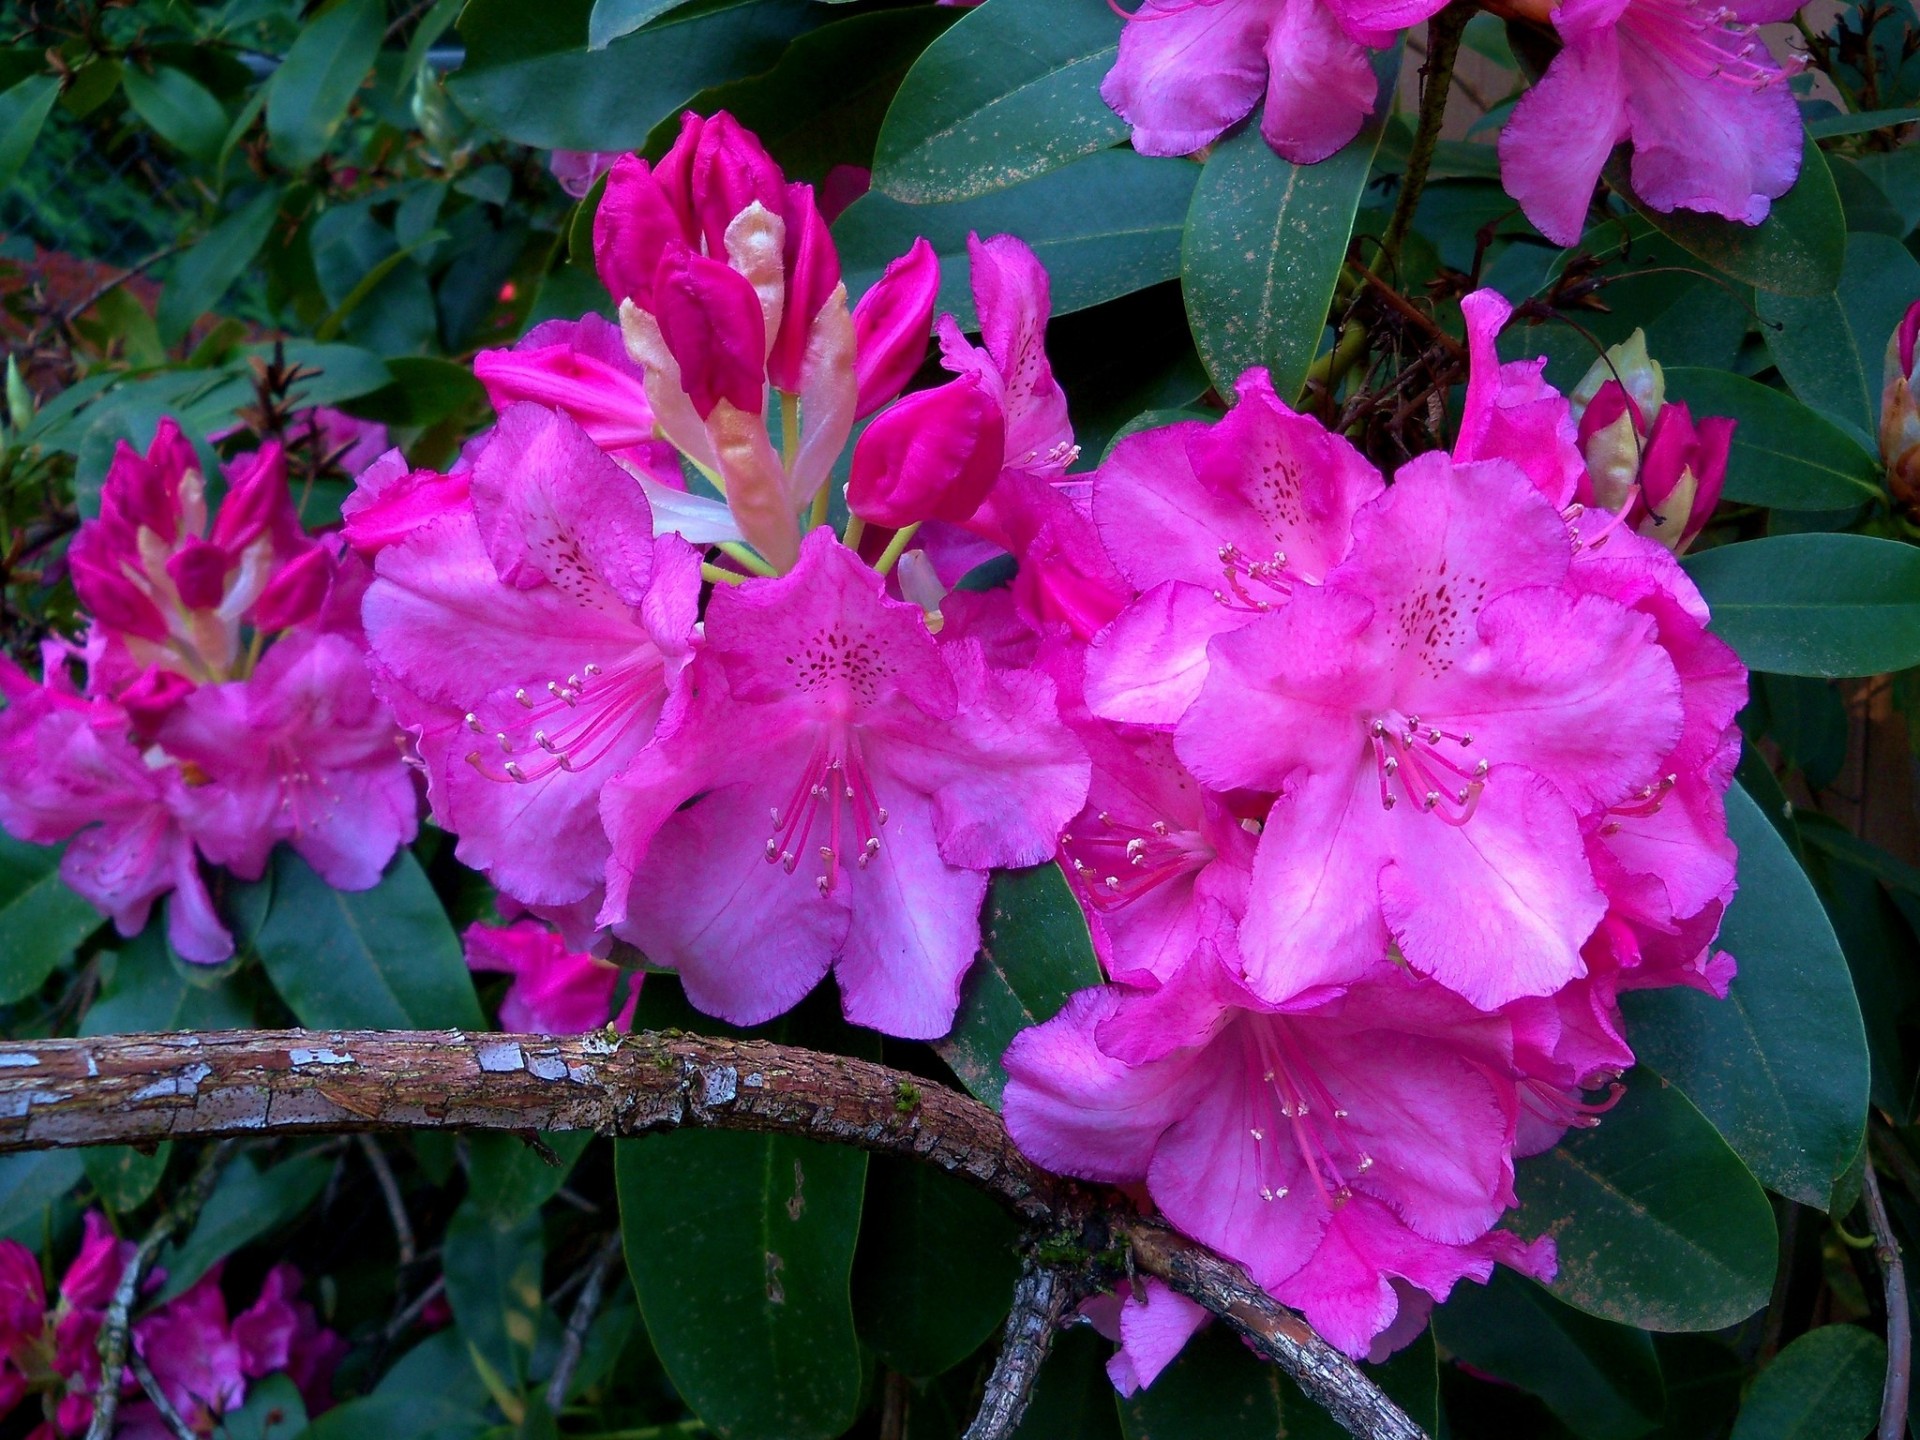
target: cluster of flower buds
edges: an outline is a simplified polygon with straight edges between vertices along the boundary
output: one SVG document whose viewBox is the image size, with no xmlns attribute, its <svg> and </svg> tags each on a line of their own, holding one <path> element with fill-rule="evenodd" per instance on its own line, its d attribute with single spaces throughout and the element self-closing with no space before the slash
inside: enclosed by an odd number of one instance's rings
<svg viewBox="0 0 1920 1440">
<path fill-rule="evenodd" d="M 1612 347 L 1589 370 L 1570 395 L 1588 476 L 1576 493 L 1576 503 L 1622 516 L 1625 522 L 1674 553 L 1683 553 L 1704 528 L 1721 495 L 1735 423 L 1724 417 L 1694 418 L 1685 402 L 1666 399 L 1664 369 L 1648 355 L 1643 332 L 1636 330 L 1626 341 Z"/>
<path fill-rule="evenodd" d="M 172 891 L 168 935 L 181 957 L 210 964 L 231 955 L 232 943 L 209 898 L 198 857 L 258 879 L 276 842 L 287 839 L 332 885 L 347 889 L 369 888 L 417 825 L 418 799 L 390 717 L 370 689 L 358 614 L 366 568 L 334 542 L 305 534 L 291 498 L 282 450 L 274 443 L 232 464 L 216 511 L 197 454 L 172 421 L 163 421 L 144 455 L 122 442 L 105 480 L 99 517 L 84 522 L 69 551 L 69 571 L 88 622 L 80 639 L 47 641 L 39 681 L 1 660 L 0 822 L 15 837 L 44 845 L 68 841 L 60 872 L 69 885 L 115 919 L 123 935 L 138 933 L 154 901 Z"/>
<path fill-rule="evenodd" d="M 250 1381 L 285 1373 L 301 1391 L 309 1414 L 318 1414 L 330 1404 L 332 1374 L 347 1347 L 342 1337 L 320 1325 L 312 1307 L 296 1299 L 303 1278 L 295 1267 L 284 1263 L 270 1270 L 254 1303 L 230 1318 L 217 1265 L 184 1291 L 135 1321 L 129 1338 L 176 1413 L 197 1434 L 210 1434 L 219 1417 L 243 1405 Z M 115 1238 L 103 1215 L 92 1210 L 85 1216 L 82 1242 L 50 1302 L 36 1256 L 16 1240 L 0 1240 L 0 1417 L 15 1414 L 23 1403 L 38 1398 L 43 1418 L 29 1433 L 33 1440 L 55 1440 L 87 1434 L 102 1377 L 97 1340 L 111 1300 L 136 1246 Z M 125 1440 L 162 1440 L 176 1433 L 149 1399 L 129 1369 L 119 1380 L 123 1396 L 114 1433 Z M 146 1283 L 153 1290 L 165 1282 L 165 1271 L 155 1270 Z"/>
<path fill-rule="evenodd" d="M 1911 514 L 1920 508 L 1920 406 L 1913 391 L 1920 380 L 1916 373 L 1916 338 L 1920 336 L 1920 301 L 1916 301 L 1905 313 L 1888 341 L 1885 358 L 1879 433 L 1879 442 L 1890 494 L 1898 508 Z"/>
</svg>

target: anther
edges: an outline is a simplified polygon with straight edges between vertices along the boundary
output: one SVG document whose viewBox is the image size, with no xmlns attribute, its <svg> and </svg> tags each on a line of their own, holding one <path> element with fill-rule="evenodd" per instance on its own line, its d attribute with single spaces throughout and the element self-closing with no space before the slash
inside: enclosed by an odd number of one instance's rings
<svg viewBox="0 0 1920 1440">
<path fill-rule="evenodd" d="M 513 781 L 524 784 L 526 777 L 517 762 L 507 760 L 502 767 Z"/>
<path fill-rule="evenodd" d="M 516 689 L 514 697 L 517 702 L 525 708 L 530 709 L 534 708 L 534 703 L 527 694 L 524 688 Z"/>
<path fill-rule="evenodd" d="M 477 734 L 484 732 L 477 715 L 473 712 L 467 712 L 464 717 L 464 722 L 471 731 Z"/>
</svg>

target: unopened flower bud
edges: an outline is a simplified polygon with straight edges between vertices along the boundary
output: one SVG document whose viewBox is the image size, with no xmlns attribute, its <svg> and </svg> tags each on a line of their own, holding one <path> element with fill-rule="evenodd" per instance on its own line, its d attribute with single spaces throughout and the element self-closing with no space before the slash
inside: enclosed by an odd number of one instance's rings
<svg viewBox="0 0 1920 1440">
<path fill-rule="evenodd" d="M 210 610 L 216 608 L 224 597 L 227 576 L 235 561 L 222 546 L 191 536 L 180 549 L 166 559 L 165 568 L 183 604 L 192 610 Z"/>
<path fill-rule="evenodd" d="M 89 614 L 108 628 L 156 641 L 164 640 L 168 633 L 165 619 L 147 594 L 118 570 L 104 563 L 96 563 L 92 557 L 75 553 L 71 556 L 70 571 L 78 598 Z"/>
<path fill-rule="evenodd" d="M 231 486 L 219 509 L 210 539 L 231 554 L 237 552 L 270 528 L 278 534 L 298 534 L 300 529 L 288 489 L 285 456 L 279 442 L 269 442 L 255 455 L 247 468 L 233 475 Z"/>
<path fill-rule="evenodd" d="M 869 523 L 896 528 L 931 519 L 960 523 L 973 515 L 1000 472 L 1005 450 L 1005 423 L 999 405 L 971 373 L 934 389 L 913 392 L 886 410 L 870 424 L 854 447 L 847 493 L 849 508 Z"/>
<path fill-rule="evenodd" d="M 197 688 L 193 682 L 181 673 L 155 665 L 149 668 L 116 697 L 140 729 L 150 733 L 162 720 Z"/>
<path fill-rule="evenodd" d="M 671 244 L 688 244 L 693 238 L 690 219 L 676 206 L 656 169 L 635 155 L 625 155 L 614 163 L 594 219 L 593 241 L 596 272 L 616 304 L 626 298 L 647 309 L 653 308 L 653 279 L 663 254 Z"/>
<path fill-rule="evenodd" d="M 123 440 L 116 448 L 105 489 L 114 494 L 125 518 L 137 527 L 149 529 L 170 545 L 178 537 L 182 520 L 183 484 L 190 472 L 197 474 L 199 461 L 192 447 L 171 417 L 162 418 L 144 457 Z"/>
<path fill-rule="evenodd" d="M 1879 441 L 1890 493 L 1898 508 L 1911 513 L 1920 507 L 1920 405 L 1916 404 L 1914 376 L 1916 341 L 1920 336 L 1920 301 L 1916 301 L 1906 312 L 1887 344 L 1879 430 Z"/>
<path fill-rule="evenodd" d="M 256 629 L 266 632 L 276 632 L 309 620 L 319 612 L 326 599 L 332 581 L 334 567 L 331 557 L 323 546 L 315 544 L 281 568 L 264 589 L 252 609 L 251 620 Z"/>
<path fill-rule="evenodd" d="M 767 362 L 768 377 L 775 387 L 790 394 L 801 391 L 809 340 L 815 318 L 841 282 L 840 262 L 825 221 L 816 204 L 811 186 L 796 183 L 788 188 L 784 237 L 785 296 L 780 326 Z"/>
<path fill-rule="evenodd" d="M 1650 425 L 1665 401 L 1664 370 L 1647 352 L 1644 331 L 1637 329 L 1626 340 L 1608 348 L 1602 358 L 1593 364 L 1568 396 L 1577 422 L 1581 423 L 1585 434 L 1585 410 L 1608 384 L 1621 385 L 1646 422 Z"/>
<path fill-rule="evenodd" d="M 1579 419 L 1577 439 L 1589 476 L 1583 501 L 1615 512 L 1630 501 L 1638 475 L 1647 426 L 1643 413 L 1620 382 L 1608 380 L 1585 407 Z"/>
<path fill-rule="evenodd" d="M 904 254 L 890 263 L 879 280 L 862 297 L 852 312 L 856 336 L 855 364 L 858 381 L 857 414 L 864 418 L 899 393 L 925 360 L 940 280 L 938 259 L 931 245 L 922 237 Z"/>
<path fill-rule="evenodd" d="M 668 251 L 656 276 L 655 305 L 661 336 L 680 369 L 682 385 L 700 417 L 706 420 L 722 398 L 744 413 L 759 414 L 764 408 L 766 326 L 759 298 L 750 282 L 723 262 L 693 253 L 684 246 Z"/>
<path fill-rule="evenodd" d="M 786 183 L 781 171 L 754 135 L 744 129 L 728 112 L 721 111 L 703 121 L 689 114 L 675 148 L 694 137 L 688 177 L 692 216 L 709 255 L 724 255 L 726 231 L 734 218 L 756 201 L 777 217 L 785 217 Z"/>
<path fill-rule="evenodd" d="M 1726 417 L 1705 417 L 1696 423 L 1683 401 L 1664 404 L 1650 431 L 1639 473 L 1646 514 L 1637 525 L 1640 532 L 1680 554 L 1703 529 L 1720 497 L 1736 422 Z"/>
</svg>

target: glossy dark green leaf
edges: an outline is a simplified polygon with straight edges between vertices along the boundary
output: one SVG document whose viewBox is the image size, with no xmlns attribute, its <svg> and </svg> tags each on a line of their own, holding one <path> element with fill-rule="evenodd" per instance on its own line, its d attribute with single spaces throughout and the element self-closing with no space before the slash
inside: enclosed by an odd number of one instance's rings
<svg viewBox="0 0 1920 1440">
<path fill-rule="evenodd" d="M 513 1224 L 532 1216 L 563 1186 L 594 1137 L 589 1131 L 542 1134 L 539 1141 L 559 1160 L 558 1164 L 516 1134 L 474 1134 L 466 1137 L 469 1156 L 469 1202 L 498 1224 Z"/>
<path fill-rule="evenodd" d="M 850 292 L 856 296 L 878 279 L 886 264 L 925 235 L 943 263 L 939 307 L 956 315 L 964 329 L 977 328 L 966 263 L 967 234 L 1013 233 L 1029 245 L 1049 272 L 1054 314 L 1068 313 L 1165 281 L 1179 272 L 1181 238 L 1199 166 L 1142 157 L 1125 149 L 1091 154 L 1035 179 L 972 200 L 912 206 L 875 193 L 863 196 L 833 226 Z"/>
<path fill-rule="evenodd" d="M 169 345 L 178 343 L 201 315 L 214 308 L 267 242 L 281 199 L 278 192 L 268 188 L 231 213 L 176 260 L 156 306 L 156 320 L 162 340 Z"/>
<path fill-rule="evenodd" d="M 236 982 L 224 970 L 175 962 L 169 958 L 163 932 L 156 919 L 138 936 L 126 942 L 116 954 L 112 972 L 97 1001 L 88 1009 L 78 1029 L 82 1036 L 127 1033 L 246 1028 L 252 1021 L 252 1011 Z"/>
<path fill-rule="evenodd" d="M 8 189 L 31 151 L 60 93 L 60 82 L 52 75 L 30 75 L 0 92 L 0 192 Z"/>
<path fill-rule="evenodd" d="M 1048 864 L 1021 870 L 996 872 L 991 879 L 983 926 L 983 951 L 963 983 L 961 1004 L 952 1031 L 934 1046 L 965 1086 L 978 1098 L 998 1109 L 1006 1078 L 1000 1059 L 1016 1033 L 1052 1017 L 1075 991 L 1102 983 L 1103 977 L 1083 912 L 1057 865 Z"/>
<path fill-rule="evenodd" d="M 15 1153 L 0 1157 L 0 1236 L 23 1239 L 31 1247 L 39 1244 L 47 1211 L 80 1182 L 85 1170 L 79 1152 L 68 1150 Z"/>
<path fill-rule="evenodd" d="M 1027 1413 L 1013 1435 L 1013 1440 L 1122 1440 L 1115 1394 L 1104 1367 L 1114 1347 L 1089 1327 L 1081 1326 L 1057 1334 L 1050 1354 L 1042 1364 Z"/>
<path fill-rule="evenodd" d="M 1886 342 L 1908 304 L 1920 297 L 1920 263 L 1891 235 L 1858 232 L 1848 237 L 1843 271 L 1834 289 L 1815 296 L 1761 294 L 1755 299 L 1768 349 L 1788 384 L 1802 401 L 1870 441 L 1876 431 Z"/>
<path fill-rule="evenodd" d="M 355 415 L 393 426 L 427 426 L 465 409 L 485 404 L 486 392 L 469 367 L 435 357 L 397 356 L 385 362 L 394 379 L 387 385 L 358 397 L 343 408 Z"/>
<path fill-rule="evenodd" d="M 1092 5 L 1061 6 L 1053 0 L 986 0 L 926 50 L 908 74 L 888 114 L 875 155 L 874 184 L 894 199 L 919 204 L 967 199 L 1032 178 L 1123 139 L 1129 129 L 1099 95 L 1100 82 L 1115 60 L 1120 27 L 1116 16 Z"/>
<path fill-rule="evenodd" d="M 304 406 L 334 406 L 378 390 L 392 382 L 395 373 L 379 355 L 357 346 L 300 339 L 242 347 L 235 368 L 250 376 L 250 361 L 255 358 L 270 362 L 277 354 L 285 364 L 309 371 L 293 388 L 292 395 Z"/>
<path fill-rule="evenodd" d="M 335 891 L 287 846 L 273 856 L 274 899 L 256 946 L 269 977 L 302 1024 L 317 1028 L 485 1028 L 458 940 L 440 902 L 410 851 L 401 850 L 376 888 L 361 892 Z"/>
<path fill-rule="evenodd" d="M 1241 372 L 1259 364 L 1269 368 L 1276 393 L 1290 402 L 1298 393 L 1321 342 L 1328 311 L 1381 134 L 1384 105 L 1360 135 L 1332 158 L 1311 166 L 1295 166 L 1276 155 L 1255 126 L 1246 126 L 1214 145 L 1193 196 L 1184 231 L 1181 271 L 1187 310 L 1197 347 L 1217 390 L 1228 395 Z M 1383 54 L 1378 66 L 1383 93 L 1391 93 L 1398 66 L 1398 49 Z"/>
<path fill-rule="evenodd" d="M 1878 1415 L 1886 1366 L 1886 1345 L 1879 1337 L 1856 1325 L 1832 1324 L 1809 1331 L 1781 1350 L 1755 1381 L 1734 1423 L 1731 1440 L 1859 1440 L 1872 1429 Z"/>
<path fill-rule="evenodd" d="M 1757 1178 L 1780 1194 L 1821 1209 L 1860 1144 L 1866 1120 L 1869 1074 L 1866 1038 L 1844 955 L 1806 874 L 1755 803 L 1737 785 L 1727 793 L 1728 828 L 1740 851 L 1739 889 L 1716 942 L 1735 957 L 1740 970 L 1723 1002 L 1683 986 L 1622 996 L 1636 1054 L 1688 1095 Z"/>
<path fill-rule="evenodd" d="M 334 1169 L 333 1159 L 316 1155 L 295 1156 L 263 1172 L 243 1154 L 230 1161 L 188 1235 L 164 1251 L 160 1263 L 166 1272 L 166 1281 L 151 1303 L 160 1304 L 185 1292 L 216 1263 L 301 1212 L 317 1196 Z"/>
<path fill-rule="evenodd" d="M 605 151 L 643 146 L 652 128 L 701 90 L 771 68 L 791 40 L 818 19 L 809 0 L 710 0 L 681 7 L 596 51 L 587 49 L 592 0 L 550 0 L 533 10 L 518 0 L 471 0 L 457 27 L 468 49 L 462 68 L 449 78 L 448 88 L 464 112 L 505 137 L 530 146 Z"/>
<path fill-rule="evenodd" d="M 589 20 L 588 43 L 590 50 L 604 49 L 609 43 L 650 23 L 665 14 L 686 4 L 689 0 L 595 0 Z"/>
<path fill-rule="evenodd" d="M 0 1003 L 12 1003 L 34 993 L 59 964 L 101 924 L 102 917 L 92 905 L 61 882 L 58 871 L 63 847 L 38 847 L 0 833 Z"/>
<path fill-rule="evenodd" d="M 1431 1436 L 1441 1432 L 1439 1357 L 1433 1331 L 1430 1324 L 1415 1338 L 1383 1362 L 1368 1364 L 1367 1372 L 1377 1385 L 1419 1426 Z"/>
<path fill-rule="evenodd" d="M 1653 210 L 1632 193 L 1624 154 L 1607 166 L 1607 180 L 1657 229 L 1729 276 L 1768 292 L 1816 296 L 1832 289 L 1840 278 L 1847 238 L 1844 216 L 1832 178 L 1818 148 L 1810 137 L 1804 141 L 1801 174 L 1787 195 L 1774 202 L 1767 220 L 1755 227 L 1694 211 L 1680 210 L 1664 213 Z"/>
<path fill-rule="evenodd" d="M 318 1417 L 298 1440 L 366 1440 L 369 1436 L 405 1437 L 409 1440 L 471 1440 L 491 1430 L 487 1417 L 476 1408 L 460 1406 L 431 1395 L 378 1394 L 350 1399 Z"/>
<path fill-rule="evenodd" d="M 541 1225 L 535 1216 L 513 1224 L 500 1224 L 470 1199 L 457 1210 L 447 1227 L 442 1255 L 447 1299 L 463 1340 L 490 1391 L 503 1384 L 516 1397 L 524 1388 L 542 1305 L 541 1276 L 544 1253 Z"/>
<path fill-rule="evenodd" d="M 865 1153 L 791 1136 L 686 1130 L 615 1143 L 616 1177 L 628 1268 L 653 1347 L 679 1395 L 710 1429 L 736 1440 L 823 1440 L 843 1433 L 860 1410 L 865 1367 L 849 1293 L 867 1165 Z M 873 1037 L 844 1024 L 827 987 L 780 1020 L 747 1033 L 759 1038 L 856 1055 L 878 1055 Z M 692 1013 L 670 977 L 652 976 L 642 989 L 636 1028 L 680 1027 L 740 1034 Z"/>
<path fill-rule="evenodd" d="M 1831 678 L 1872 675 L 1920 664 L 1920 550 L 1905 544 L 1867 536 L 1837 533 L 1785 535 L 1721 546 L 1688 556 L 1683 563 L 1712 608 L 1711 628 L 1736 649 L 1749 668 L 1777 673 Z"/>
<path fill-rule="evenodd" d="M 1763 733 L 1776 742 L 1783 763 L 1800 771 L 1810 788 L 1817 791 L 1833 784 L 1844 766 L 1852 723 L 1836 682 L 1811 678 L 1754 672 L 1749 676 L 1750 700 L 1742 721 L 1751 733 Z M 1764 716 L 1764 729 L 1755 730 L 1752 722 Z"/>
<path fill-rule="evenodd" d="M 358 89 L 368 77 L 380 47 L 386 23 L 386 6 L 379 0 L 347 0 L 304 24 L 269 85 L 265 121 L 275 157 L 290 168 L 300 169 L 319 159 L 327 150 Z"/>
<path fill-rule="evenodd" d="M 203 161 L 212 159 L 220 151 L 230 120 L 216 97 L 188 74 L 169 66 L 157 66 L 150 75 L 136 66 L 125 69 L 123 85 L 128 101 L 139 116 L 162 138 L 187 155 Z"/>
<path fill-rule="evenodd" d="M 240 1407 L 223 1415 L 215 1440 L 294 1440 L 307 1430 L 308 1416 L 303 1397 L 291 1377 L 283 1372 L 248 1382 L 245 1400 Z"/>
<path fill-rule="evenodd" d="M 1559 1270 L 1551 1289 L 1557 1297 L 1582 1311 L 1639 1328 L 1665 1331 L 1718 1329 L 1742 1320 L 1767 1302 L 1776 1264 L 1777 1240 L 1771 1207 L 1759 1184 L 1689 1099 L 1644 1066 L 1629 1073 L 1624 1098 L 1592 1129 L 1572 1129 L 1554 1150 L 1520 1163 L 1516 1185 L 1521 1204 L 1512 1225 L 1527 1237 L 1549 1233 L 1556 1242 Z"/>
<path fill-rule="evenodd" d="M 1699 1440 L 1703 1436 L 1725 1434 L 1739 1403 L 1740 1391 L 1748 1373 L 1740 1356 L 1721 1338 L 1698 1335 L 1664 1334 L 1653 1337 L 1665 1381 L 1667 1402 L 1663 1422 L 1645 1440 Z"/>
<path fill-rule="evenodd" d="M 1720 369 L 1669 367 L 1665 370 L 1668 397 L 1686 402 L 1695 416 L 1728 416 L 1737 420 L 1723 493 L 1726 500 L 1792 510 L 1839 510 L 1880 499 L 1884 494 L 1879 459 L 1821 415 L 1782 392 Z"/>
<path fill-rule="evenodd" d="M 1120 1428 L 1127 1440 L 1270 1440 L 1279 1435 L 1291 1440 L 1338 1440 L 1345 1433 L 1325 1412 L 1306 1399 L 1278 1368 L 1254 1355 L 1228 1328 L 1216 1321 L 1197 1333 L 1150 1387 L 1118 1402 Z"/>
<path fill-rule="evenodd" d="M 929 1379 L 959 1364 L 1002 1325 L 1018 1275 L 1017 1225 L 997 1203 L 973 1187 L 926 1163 L 891 1157 L 871 1158 L 852 1291 L 855 1319 L 862 1339 L 888 1367 L 916 1379 Z"/>
<path fill-rule="evenodd" d="M 1809 121 L 1806 126 L 1807 133 L 1816 140 L 1871 132 L 1876 130 L 1904 125 L 1920 121 L 1920 110 L 1908 107 L 1829 116 Z"/>
<path fill-rule="evenodd" d="M 1538 1284 L 1500 1266 L 1486 1286 L 1460 1283 L 1433 1317 L 1438 1341 L 1458 1359 L 1538 1396 L 1572 1431 L 1588 1440 L 1634 1440 L 1660 1421 L 1666 1405 L 1662 1373 L 1651 1338 L 1645 1332 L 1593 1316 L 1560 1302 Z"/>
</svg>

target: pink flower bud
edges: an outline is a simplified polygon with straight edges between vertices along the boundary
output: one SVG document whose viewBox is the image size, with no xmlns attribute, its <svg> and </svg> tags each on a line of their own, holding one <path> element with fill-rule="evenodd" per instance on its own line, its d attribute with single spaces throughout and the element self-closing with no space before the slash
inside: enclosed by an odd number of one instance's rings
<svg viewBox="0 0 1920 1440">
<path fill-rule="evenodd" d="M 162 418 L 144 457 L 123 440 L 118 444 L 102 490 L 103 514 L 115 512 L 136 527 L 148 528 L 170 545 L 179 536 L 182 517 L 181 481 L 187 472 L 198 468 L 198 457 L 172 417 Z"/>
<path fill-rule="evenodd" d="M 228 552 L 222 546 L 191 536 L 181 548 L 166 559 L 165 568 L 184 604 L 193 610 L 211 610 L 218 606 L 224 596 L 227 576 L 234 563 Z"/>
<path fill-rule="evenodd" d="M 549 162 L 549 169 L 566 193 L 576 199 L 583 199 L 602 175 L 607 173 L 620 157 L 619 152 L 561 150 L 552 151 Z"/>
<path fill-rule="evenodd" d="M 881 278 L 861 298 L 853 311 L 856 340 L 855 366 L 858 379 L 857 416 L 866 417 L 900 392 L 925 360 L 940 280 L 938 259 L 931 245 L 923 238 L 888 265 Z"/>
<path fill-rule="evenodd" d="M 999 406 L 971 373 L 938 388 L 911 393 L 883 412 L 865 430 L 854 448 L 847 494 L 850 509 L 869 523 L 898 528 L 932 518 L 958 523 L 972 516 L 1000 473 L 1005 447 L 1004 419 Z"/>
<path fill-rule="evenodd" d="M 829 170 L 820 184 L 817 200 L 823 217 L 831 224 L 856 200 L 867 193 L 871 187 L 872 171 L 866 167 L 838 163 Z"/>
<path fill-rule="evenodd" d="M 115 698 L 134 720 L 141 731 L 149 733 L 197 688 L 191 680 L 177 672 L 156 665 L 150 667 Z"/>
<path fill-rule="evenodd" d="M 271 527 L 278 535 L 300 531 L 288 488 L 285 455 L 279 442 L 268 442 L 252 459 L 252 463 L 231 478 L 230 488 L 219 509 L 210 537 L 213 543 L 235 554 Z"/>
<path fill-rule="evenodd" d="M 629 298 L 642 307 L 652 310 L 654 276 L 662 255 L 671 243 L 687 244 L 694 239 L 690 216 L 685 212 L 683 191 L 679 204 L 661 180 L 667 162 L 657 171 L 637 156 L 625 155 L 613 165 L 594 220 L 594 257 L 599 277 L 616 304 Z"/>
<path fill-rule="evenodd" d="M 70 571 L 77 594 L 87 612 L 108 628 L 155 641 L 164 640 L 168 633 L 165 620 L 146 592 L 123 574 L 118 568 L 94 559 L 91 555 L 71 554 Z"/>
<path fill-rule="evenodd" d="M 766 365 L 772 385 L 790 394 L 802 389 L 802 371 L 814 320 L 841 280 L 840 262 L 825 221 L 816 204 L 811 186 L 797 183 L 788 187 L 784 248 L 786 292 L 781 324 Z"/>
<path fill-rule="evenodd" d="M 116 1239 L 103 1214 L 91 1209 L 85 1216 L 82 1244 L 60 1283 L 60 1294 L 75 1309 L 104 1309 L 111 1299 L 126 1263 L 131 1259 L 135 1245 Z"/>
<path fill-rule="evenodd" d="M 766 329 L 759 299 L 750 282 L 725 264 L 680 246 L 668 252 L 657 273 L 654 300 L 662 338 L 680 368 L 682 384 L 703 421 L 723 398 L 745 413 L 760 414 L 764 407 Z"/>
<path fill-rule="evenodd" d="M 12 1348 L 8 1342 L 29 1335 L 37 1336 L 43 1326 L 46 1297 L 38 1263 L 33 1254 L 16 1240 L 0 1240 L 0 1344 Z"/>
<path fill-rule="evenodd" d="M 1895 332 L 1893 353 L 1897 355 L 1900 374 L 1913 384 L 1916 339 L 1920 337 L 1920 301 L 1916 301 L 1908 308 Z"/>
<path fill-rule="evenodd" d="M 323 546 L 315 544 L 286 564 L 265 587 L 252 609 L 251 621 L 259 631 L 276 632 L 311 619 L 323 606 L 331 584 L 334 567 L 331 557 Z"/>
<path fill-rule="evenodd" d="M 692 214 L 709 256 L 724 256 L 726 231 L 734 218 L 756 201 L 777 218 L 785 216 L 786 182 L 781 171 L 756 138 L 729 113 L 721 110 L 697 125 L 688 177 Z M 689 138 L 688 120 L 683 119 L 682 137 L 676 146 Z"/>
<path fill-rule="evenodd" d="M 1642 497 L 1648 513 L 1638 529 L 1676 553 L 1682 552 L 1704 527 L 1718 501 L 1723 484 L 1735 422 L 1727 417 L 1707 417 L 1695 424 L 1685 403 L 1671 400 L 1662 407 L 1649 434 L 1640 467 Z"/>
</svg>

